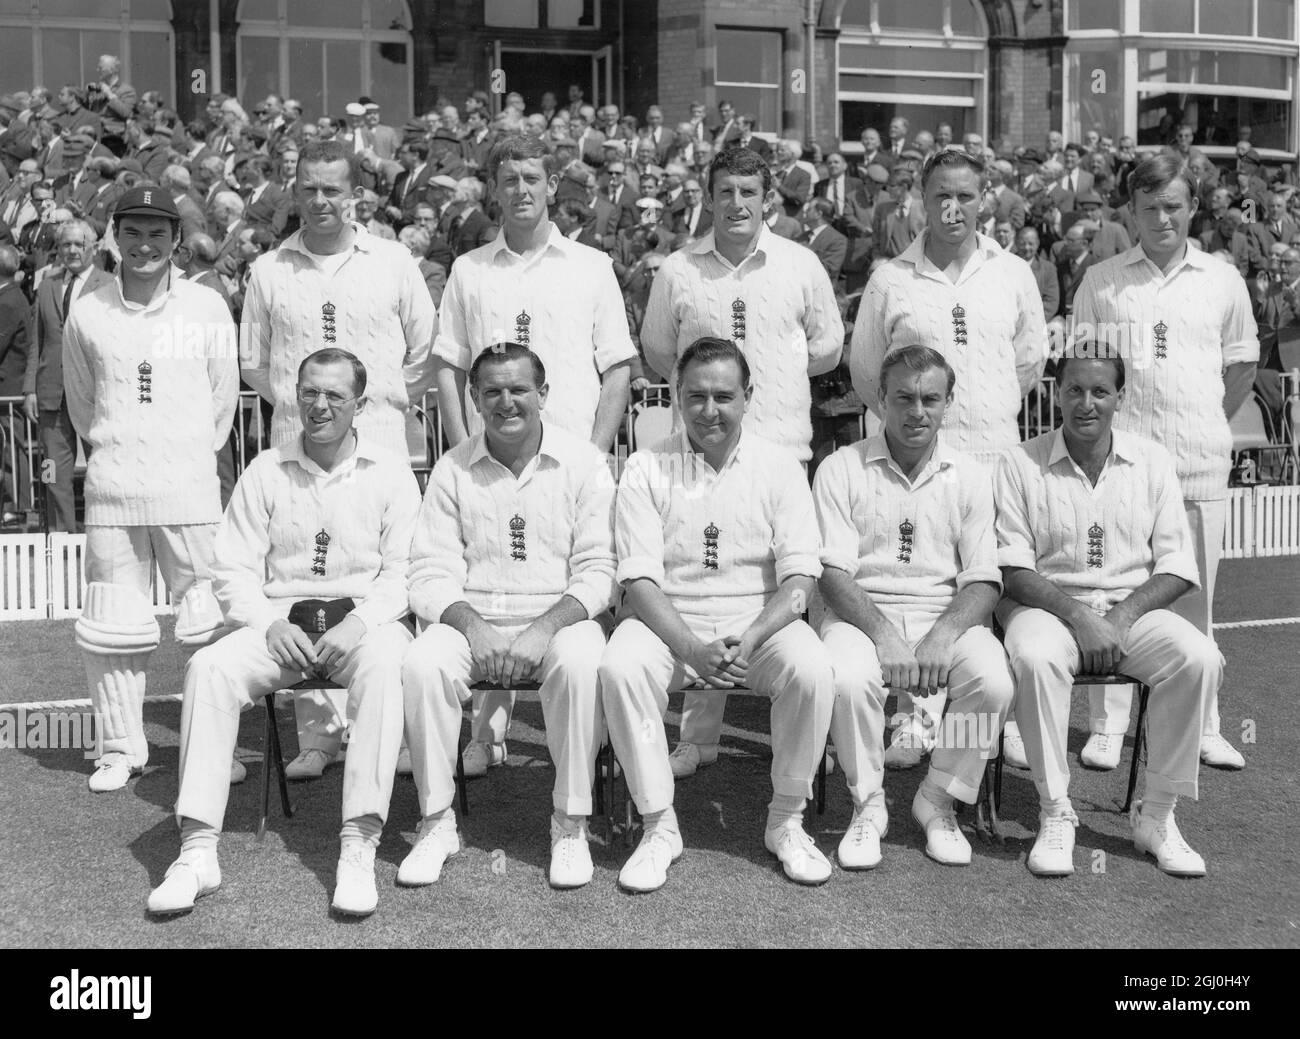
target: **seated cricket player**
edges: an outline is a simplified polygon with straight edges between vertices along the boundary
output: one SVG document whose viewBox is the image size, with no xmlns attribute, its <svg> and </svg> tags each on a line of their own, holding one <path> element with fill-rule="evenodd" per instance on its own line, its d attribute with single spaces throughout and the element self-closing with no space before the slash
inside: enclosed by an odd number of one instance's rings
<svg viewBox="0 0 1300 1039">
<path fill-rule="evenodd" d="M 1112 420 L 1124 394 L 1125 366 L 1121 357 L 1096 358 L 1095 344 L 1081 344 L 1059 364 L 1056 374 L 1063 426 L 1015 447 L 999 460 L 995 489 L 999 553 L 1007 599 L 998 607 L 1017 691 L 1015 706 L 1040 804 L 1040 831 L 1027 861 L 1030 872 L 1045 876 L 1071 875 L 1076 818 L 1070 803 L 1067 735 L 1074 674 L 1121 672 L 1151 686 L 1144 799 L 1133 806 L 1131 824 L 1135 847 L 1155 856 L 1160 869 L 1173 875 L 1204 876 L 1205 862 L 1182 838 L 1173 815 L 1178 795 L 1197 797 L 1199 750 L 1205 715 L 1222 678 L 1223 659 L 1212 640 L 1168 607 L 1198 584 L 1198 566 L 1173 460 L 1164 448 L 1138 435 L 1112 429 Z"/>
<path fill-rule="evenodd" d="M 214 589 L 232 633 L 197 653 L 186 668 L 181 726 L 180 782 L 176 813 L 182 832 L 181 854 L 147 901 L 150 913 L 182 913 L 221 884 L 217 844 L 227 804 L 227 774 L 242 710 L 275 689 L 292 687 L 309 672 L 347 687 L 352 734 L 343 775 L 343 826 L 332 908 L 347 915 L 369 915 L 378 905 L 373 860 L 389 805 L 402 731 L 401 660 L 412 634 L 402 621 L 409 613 L 405 580 L 420 496 L 407 461 L 385 451 L 353 428 L 354 415 L 366 406 L 366 369 L 351 352 L 329 347 L 312 353 L 300 363 L 296 393 L 303 432 L 296 440 L 261 452 L 240 477 L 215 543 Z M 301 613 L 304 602 L 319 639 L 287 618 Z"/>
<path fill-rule="evenodd" d="M 822 541 L 820 586 L 828 609 L 821 630 L 834 671 L 836 694 L 831 729 L 854 803 L 854 815 L 837 852 L 842 868 L 871 869 L 881 862 L 880 842 L 889 824 L 883 790 L 886 689 L 929 697 L 946 688 L 947 705 L 927 774 L 912 801 L 912 815 L 925 831 L 927 856 L 945 865 L 969 865 L 972 848 L 955 820 L 954 800 L 975 803 L 986 761 L 996 754 L 998 736 L 1014 697 L 1004 650 L 987 625 L 1001 590 L 989 472 L 971 456 L 949 448 L 940 431 L 954 392 L 955 372 L 940 352 L 913 344 L 886 354 L 877 383 L 884 428 L 873 437 L 839 449 L 817 469 L 814 494 Z"/>
<path fill-rule="evenodd" d="M 705 336 L 688 346 L 678 362 L 675 386 L 684 428 L 629 459 L 620 483 L 615 522 L 619 580 L 625 592 L 624 617 L 613 633 L 600 665 L 601 695 L 612 743 L 645 826 L 642 841 L 619 873 L 620 886 L 636 893 L 660 888 L 684 848 L 673 806 L 674 786 L 663 719 L 670 693 L 698 683 L 721 691 L 741 685 L 771 696 L 772 778 L 773 788 L 764 841 L 792 881 L 817 885 L 829 879 L 831 866 L 802 827 L 802 815 L 826 740 L 835 685 L 822 641 L 800 617 L 821 571 L 815 513 L 805 473 L 792 451 L 741 430 L 752 395 L 751 373 L 743 353 L 729 340 Z"/>
<path fill-rule="evenodd" d="M 605 454 L 588 441 L 540 417 L 549 393 L 543 361 L 527 347 L 510 341 L 480 352 L 470 367 L 468 386 L 484 428 L 444 455 L 433 469 L 417 525 L 408 584 L 412 609 L 426 627 L 407 651 L 402 668 L 406 730 L 422 819 L 416 844 L 398 869 L 399 884 L 435 884 L 447 859 L 461 848 L 453 809 L 454 771 L 463 704 L 471 699 L 471 685 L 485 680 L 503 689 L 516 689 L 521 682 L 538 682 L 548 748 L 555 767 L 549 882 L 556 888 L 579 888 L 592 880 L 593 868 L 587 838 L 596 756 L 603 737 L 596 672 L 605 645 L 604 631 L 594 618 L 610 609 L 614 589 L 613 484 Z"/>
</svg>

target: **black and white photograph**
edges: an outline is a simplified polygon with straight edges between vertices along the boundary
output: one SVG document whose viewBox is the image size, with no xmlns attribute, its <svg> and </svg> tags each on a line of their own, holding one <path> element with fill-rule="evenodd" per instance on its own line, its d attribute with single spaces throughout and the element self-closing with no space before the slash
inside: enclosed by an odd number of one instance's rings
<svg viewBox="0 0 1300 1039">
<path fill-rule="evenodd" d="M 915 950 L 984 951 L 1071 950 L 1089 1020 L 1173 1013 L 1225 1025 L 1275 1001 L 1254 952 L 1300 950 L 1300 12 L 1296 0 L 0 0 L 0 948 L 40 954 L 21 997 L 38 1008 L 181 1022 L 184 963 L 163 950 L 331 949 L 359 950 Z M 1024 959 L 1025 976 L 1049 980 L 1054 962 Z M 281 985 L 312 983 L 291 961 Z"/>
</svg>

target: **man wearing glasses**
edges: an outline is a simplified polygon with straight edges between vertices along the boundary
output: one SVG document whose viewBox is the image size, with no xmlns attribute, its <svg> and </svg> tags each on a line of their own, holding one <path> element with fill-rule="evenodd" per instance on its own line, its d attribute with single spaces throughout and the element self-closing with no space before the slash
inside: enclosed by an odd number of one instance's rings
<svg viewBox="0 0 1300 1039">
<path fill-rule="evenodd" d="M 297 439 L 260 453 L 240 478 L 216 540 L 213 586 L 232 634 L 196 654 L 186 667 L 181 728 L 180 783 L 175 812 L 182 834 L 181 853 L 147 903 L 151 914 L 183 913 L 222 883 L 216 848 L 228 798 L 227 768 L 237 740 L 240 711 L 271 691 L 291 686 L 310 673 L 346 685 L 352 734 L 344 772 L 341 845 L 332 908 L 346 915 L 369 915 L 377 906 L 373 858 L 388 809 L 402 732 L 401 659 L 412 633 L 401 621 L 409 614 L 405 578 L 419 502 L 417 484 L 405 461 L 354 429 L 354 417 L 367 408 L 367 369 L 352 353 L 333 347 L 312 353 L 299 365 L 296 392 L 301 430 Z"/>
</svg>

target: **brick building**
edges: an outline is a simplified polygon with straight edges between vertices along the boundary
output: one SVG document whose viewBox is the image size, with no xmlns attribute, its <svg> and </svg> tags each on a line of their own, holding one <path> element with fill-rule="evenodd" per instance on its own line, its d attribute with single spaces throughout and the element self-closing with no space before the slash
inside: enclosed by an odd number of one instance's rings
<svg viewBox="0 0 1300 1039">
<path fill-rule="evenodd" d="M 641 114 L 652 101 L 663 105 L 669 123 L 685 118 L 689 102 L 699 99 L 713 111 L 721 97 L 758 116 L 762 131 L 788 130 L 826 145 L 854 145 L 863 126 L 885 127 L 892 115 L 906 115 L 915 129 L 948 121 L 958 136 L 965 131 L 1040 143 L 1047 129 L 1060 128 L 1072 139 L 1093 128 L 1136 136 L 1140 144 L 1160 144 L 1181 119 L 1198 126 L 1196 144 L 1211 154 L 1229 154 L 1241 126 L 1250 125 L 1252 141 L 1267 157 L 1295 156 L 1297 148 L 1297 0 L 409 0 L 0 0 L 0 79 L 5 90 L 92 80 L 96 54 L 118 53 L 136 89 L 160 88 L 187 117 L 218 89 L 250 101 L 272 91 L 303 100 L 307 115 L 340 114 L 345 103 L 364 92 L 382 102 L 388 121 L 428 108 L 442 94 L 457 102 L 471 89 L 519 90 L 533 107 L 547 88 L 564 100 L 570 83 L 581 84 L 587 99 Z"/>
</svg>

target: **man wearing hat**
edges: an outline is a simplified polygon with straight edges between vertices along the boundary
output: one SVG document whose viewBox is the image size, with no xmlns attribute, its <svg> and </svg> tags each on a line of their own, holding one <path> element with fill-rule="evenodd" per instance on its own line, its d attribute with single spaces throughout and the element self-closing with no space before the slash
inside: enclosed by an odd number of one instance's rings
<svg viewBox="0 0 1300 1039">
<path fill-rule="evenodd" d="M 1018 178 L 1015 189 L 1028 205 L 1032 206 L 1047 189 L 1047 185 L 1039 174 L 1039 170 L 1042 164 L 1042 156 L 1035 148 L 1024 148 L 1016 158 Z"/>
<path fill-rule="evenodd" d="M 368 915 L 377 907 L 373 858 L 388 811 L 402 731 L 401 657 L 411 640 L 405 579 L 419 502 L 418 487 L 404 457 L 391 455 L 353 427 L 353 417 L 367 407 L 367 370 L 354 354 L 337 347 L 308 354 L 298 368 L 295 393 L 301 431 L 293 440 L 260 453 L 241 476 L 219 532 L 213 572 L 216 594 L 231 631 L 220 643 L 196 654 L 186 666 L 181 726 L 180 780 L 175 812 L 181 831 L 181 853 L 147 901 L 151 914 L 183 913 L 222 883 L 216 850 L 229 795 L 224 773 L 237 741 L 240 712 L 273 690 L 295 685 L 305 674 L 347 686 L 352 735 L 344 772 L 341 841 L 332 909 L 347 915 Z"/>
<path fill-rule="evenodd" d="M 1110 218 L 1106 210 L 1103 197 L 1091 188 L 1076 197 L 1077 211 L 1063 218 L 1062 226 L 1067 229 L 1079 221 L 1088 222 L 1090 233 L 1090 253 L 1096 261 L 1108 259 L 1128 250 L 1132 244 L 1123 225 Z"/>
<path fill-rule="evenodd" d="M 380 160 L 391 160 L 395 157 L 401 138 L 397 130 L 380 122 L 380 107 L 376 102 L 366 99 L 364 103 L 364 123 L 370 142 L 369 147 Z"/>
<path fill-rule="evenodd" d="M 221 515 L 216 457 L 229 436 L 238 392 L 234 327 L 224 300 L 213 291 L 184 279 L 170 261 L 179 239 L 180 216 L 168 192 L 155 186 L 127 190 L 114 211 L 113 227 L 121 258 L 117 277 L 75 300 L 63 327 L 63 371 L 67 409 L 78 435 L 90 445 L 86 487 L 86 593 L 75 631 L 104 740 L 89 786 L 95 793 L 120 789 L 149 759 L 142 718 L 148 660 L 161 637 L 150 598 L 155 558 L 178 610 L 176 636 L 185 647 L 200 646 L 218 635 L 223 621 L 209 586 L 213 538 Z"/>
</svg>

